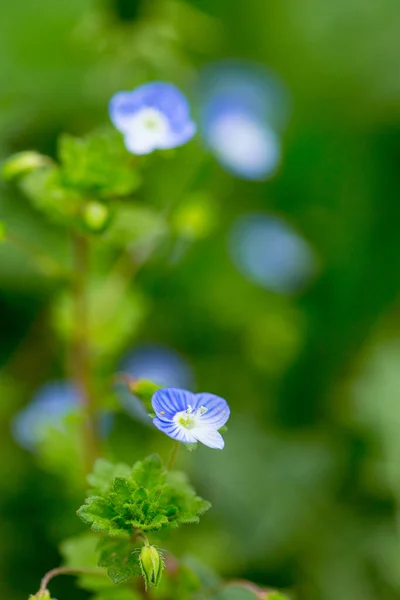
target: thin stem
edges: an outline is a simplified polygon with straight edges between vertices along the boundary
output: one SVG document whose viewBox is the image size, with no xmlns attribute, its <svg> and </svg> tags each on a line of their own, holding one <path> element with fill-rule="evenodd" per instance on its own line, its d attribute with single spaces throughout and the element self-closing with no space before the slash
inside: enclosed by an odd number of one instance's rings
<svg viewBox="0 0 400 600">
<path fill-rule="evenodd" d="M 105 572 L 94 569 L 90 569 L 62 567 L 58 567 L 53 569 L 46 573 L 44 577 L 42 578 L 40 588 L 38 592 L 39 593 L 45 592 L 51 579 L 59 575 L 67 575 L 71 574 L 74 575 L 85 574 L 89 574 L 105 576 Z"/>
<path fill-rule="evenodd" d="M 74 272 L 73 293 L 75 334 L 72 346 L 72 363 L 75 383 L 79 393 L 84 415 L 83 436 L 86 470 L 90 473 L 94 460 L 99 456 L 99 442 L 96 430 L 95 415 L 95 400 L 92 388 L 91 373 L 91 361 L 89 343 L 89 330 L 86 281 L 88 277 L 89 263 L 89 255 L 88 240 L 80 235 L 73 235 Z"/>
<path fill-rule="evenodd" d="M 176 441 L 174 441 L 172 450 L 166 465 L 167 470 L 171 469 L 174 463 L 180 446 L 180 442 Z"/>
</svg>

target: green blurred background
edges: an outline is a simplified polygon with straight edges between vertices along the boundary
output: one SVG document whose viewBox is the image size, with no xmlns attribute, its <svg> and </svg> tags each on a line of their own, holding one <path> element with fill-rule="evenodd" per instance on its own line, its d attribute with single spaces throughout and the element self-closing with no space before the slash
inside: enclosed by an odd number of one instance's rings
<svg viewBox="0 0 400 600">
<path fill-rule="evenodd" d="M 170 545 L 178 555 L 182 548 L 228 578 L 245 578 L 264 586 L 292 590 L 296 598 L 308 600 L 392 600 L 400 598 L 400 323 L 398 305 L 400 286 L 400 87 L 398 43 L 400 16 L 398 1 L 322 0 L 194 0 L 183 3 L 153 0 L 20 0 L 2 4 L 0 23 L 0 156 L 30 148 L 53 156 L 60 131 L 81 135 L 108 121 L 107 104 L 113 93 L 151 79 L 173 81 L 191 94 L 200 68 L 222 58 L 246 59 L 266 65 L 282 80 L 291 95 L 292 113 L 283 141 L 283 162 L 276 176 L 266 183 L 245 182 L 227 175 L 213 160 L 198 170 L 203 155 L 192 146 L 165 163 L 157 158 L 148 191 L 161 206 L 189 191 L 205 191 L 213 207 L 212 231 L 176 254 L 159 255 L 142 268 L 130 287 L 140 298 L 133 304 L 121 354 L 139 344 L 161 344 L 177 352 L 194 372 L 194 389 L 211 391 L 225 397 L 233 408 L 224 453 L 204 449 L 179 456 L 202 495 L 214 502 L 201 524 L 178 533 Z M 63 481 L 48 462 L 19 447 L 11 435 L 10 421 L 44 382 L 65 377 L 65 349 L 52 328 L 52 304 L 59 287 L 41 274 L 22 251 L 6 241 L 0 249 L 0 358 L 2 362 L 0 416 L 0 595 L 3 600 L 24 600 L 37 589 L 41 575 L 60 563 L 59 541 L 84 529 L 74 515 L 82 496 Z M 279 214 L 307 239 L 317 257 L 318 273 L 300 293 L 283 296 L 251 283 L 235 268 L 228 251 L 229 230 L 239 216 L 249 212 Z M 3 185 L 0 189 L 0 216 L 14 233 L 55 254 L 65 252 L 57 229 L 45 223 L 17 191 Z M 108 444 L 115 456 L 131 463 L 153 449 L 168 452 L 168 440 L 120 411 Z M 66 577 L 52 586 L 58 600 L 88 598 Z"/>
</svg>

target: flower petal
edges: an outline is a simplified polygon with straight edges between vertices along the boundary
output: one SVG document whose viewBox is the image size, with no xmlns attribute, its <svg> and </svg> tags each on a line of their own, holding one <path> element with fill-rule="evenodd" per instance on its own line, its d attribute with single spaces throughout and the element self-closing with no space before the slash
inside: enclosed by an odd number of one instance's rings
<svg viewBox="0 0 400 600">
<path fill-rule="evenodd" d="M 178 132 L 171 132 L 171 135 L 163 141 L 160 141 L 157 145 L 157 149 L 169 149 L 181 146 L 188 142 L 195 134 L 197 129 L 196 124 L 192 121 L 188 121 L 184 129 L 183 129 Z"/>
<path fill-rule="evenodd" d="M 161 431 L 170 437 L 178 441 L 188 443 L 196 443 L 197 439 L 190 431 L 178 423 L 165 421 L 156 417 L 153 421 L 153 424 Z"/>
<path fill-rule="evenodd" d="M 219 432 L 215 429 L 203 425 L 193 428 L 191 431 L 191 433 L 195 439 L 207 446 L 214 449 L 223 449 L 225 444 L 224 445 L 224 440 Z"/>
<path fill-rule="evenodd" d="M 190 404 L 192 407 L 196 401 L 196 397 L 192 392 L 177 388 L 164 388 L 157 391 L 152 398 L 152 406 L 158 418 L 165 420 L 172 420 L 176 413 L 186 410 Z"/>
<path fill-rule="evenodd" d="M 207 409 L 206 413 L 202 415 L 201 420 L 203 425 L 211 426 L 218 431 L 227 421 L 230 415 L 230 409 L 225 399 L 215 395 L 207 393 L 195 394 L 195 399 L 193 409 L 196 410 L 203 406 Z"/>
</svg>

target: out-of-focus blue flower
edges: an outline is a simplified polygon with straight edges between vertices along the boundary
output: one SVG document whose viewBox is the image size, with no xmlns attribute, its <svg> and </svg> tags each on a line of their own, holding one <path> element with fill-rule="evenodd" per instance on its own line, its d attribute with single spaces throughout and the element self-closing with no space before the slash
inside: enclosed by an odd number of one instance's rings
<svg viewBox="0 0 400 600">
<path fill-rule="evenodd" d="M 183 389 L 171 388 L 166 388 L 157 391 L 152 398 L 152 405 L 156 415 L 153 422 L 156 427 L 170 437 L 181 442 L 190 443 L 200 442 L 213 449 L 223 449 L 224 441 L 218 430 L 226 424 L 230 414 L 230 410 L 226 401 L 220 397 L 207 393 L 194 394 Z"/>
<path fill-rule="evenodd" d="M 76 389 L 72 383 L 65 381 L 57 381 L 55 382 L 50 382 L 42 386 L 34 396 L 30 403 L 15 416 L 12 423 L 12 432 L 15 440 L 23 447 L 31 451 L 35 451 L 36 447 L 42 440 L 47 429 L 50 427 L 63 431 L 64 427 L 63 423 L 65 418 L 71 415 L 78 413 L 80 404 L 79 397 Z M 112 425 L 112 417 L 108 414 L 103 414 L 100 421 L 101 434 L 105 436 L 109 433 Z"/>
<path fill-rule="evenodd" d="M 125 145 L 130 152 L 139 155 L 147 154 L 157 149 L 170 149 L 183 145 L 193 137 L 196 131 L 196 126 L 190 117 L 190 108 L 186 98 L 180 90 L 170 83 L 158 82 L 151 82 L 138 87 L 132 91 L 124 91 L 116 93 L 110 101 L 109 112 L 111 120 L 116 128 L 124 135 Z"/>
<path fill-rule="evenodd" d="M 194 378 L 192 371 L 184 358 L 170 348 L 164 346 L 152 344 L 147 344 L 139 346 L 125 357 L 121 364 L 120 371 L 136 379 L 142 379 L 151 381 L 164 387 L 177 387 L 188 388 L 192 387 Z M 142 402 L 127 390 L 125 385 L 118 386 L 118 393 L 121 403 L 132 417 L 137 418 L 141 418 L 144 422 L 148 423 L 148 416 L 146 411 L 143 406 Z"/>
<path fill-rule="evenodd" d="M 281 146 L 279 134 L 286 124 L 289 112 L 289 102 L 286 90 L 277 78 L 261 67 L 244 63 L 222 62 L 206 69 L 200 79 L 200 98 L 201 130 L 204 138 L 211 151 L 225 168 L 240 177 L 252 180 L 263 180 L 272 176 L 278 168 L 281 157 Z"/>
<path fill-rule="evenodd" d="M 293 229 L 282 220 L 276 217 L 263 214 L 247 214 L 238 219 L 232 228 L 229 239 L 229 248 L 232 259 L 239 270 L 252 281 L 264 287 L 283 294 L 289 294 L 297 291 L 303 287 L 316 272 L 316 258 L 308 243 Z"/>
</svg>

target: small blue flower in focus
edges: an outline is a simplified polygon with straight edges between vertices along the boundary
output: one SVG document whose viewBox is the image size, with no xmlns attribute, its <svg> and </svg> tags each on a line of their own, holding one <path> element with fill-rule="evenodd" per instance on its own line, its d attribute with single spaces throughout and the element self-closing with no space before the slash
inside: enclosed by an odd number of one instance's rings
<svg viewBox="0 0 400 600">
<path fill-rule="evenodd" d="M 70 415 L 78 414 L 80 406 L 79 396 L 74 385 L 67 381 L 48 382 L 40 388 L 28 405 L 16 414 L 11 425 L 13 436 L 19 445 L 28 450 L 35 451 L 38 444 L 42 441 L 44 434 L 48 428 L 53 427 L 63 431 L 63 420 Z M 108 414 L 102 414 L 100 421 L 100 432 L 104 437 L 109 433 L 112 425 L 112 417 Z"/>
<path fill-rule="evenodd" d="M 288 119 L 289 107 L 288 94 L 278 79 L 263 68 L 249 63 L 222 62 L 206 69 L 200 79 L 201 131 L 208 147 L 222 165 L 230 172 L 244 179 L 255 180 L 266 180 L 275 173 L 281 161 L 281 145 L 279 133 L 284 127 Z"/>
<path fill-rule="evenodd" d="M 200 442 L 213 449 L 224 449 L 224 441 L 218 430 L 225 425 L 230 415 L 230 410 L 226 401 L 218 396 L 207 393 L 194 394 L 186 390 L 175 388 L 164 388 L 156 392 L 152 399 L 152 405 L 156 415 L 153 422 L 156 427 L 170 437 L 178 441 L 186 443 L 193 443 Z"/>
<path fill-rule="evenodd" d="M 190 107 L 186 98 L 182 92 L 172 84 L 161 82 L 153 82 L 142 85 L 131 91 L 124 91 L 116 93 L 112 98 L 109 105 L 109 112 L 112 123 L 124 136 L 126 148 L 134 154 L 141 155 L 148 154 L 158 149 L 170 149 L 183 145 L 193 137 L 196 131 L 196 126 L 190 117 Z"/>
<path fill-rule="evenodd" d="M 232 228 L 229 239 L 229 248 L 232 259 L 239 270 L 251 280 L 261 286 L 279 293 L 286 294 L 294 293 L 304 287 L 316 272 L 316 258 L 309 244 L 298 233 L 282 220 L 274 216 L 263 214 L 248 214 L 239 218 Z"/>
</svg>

